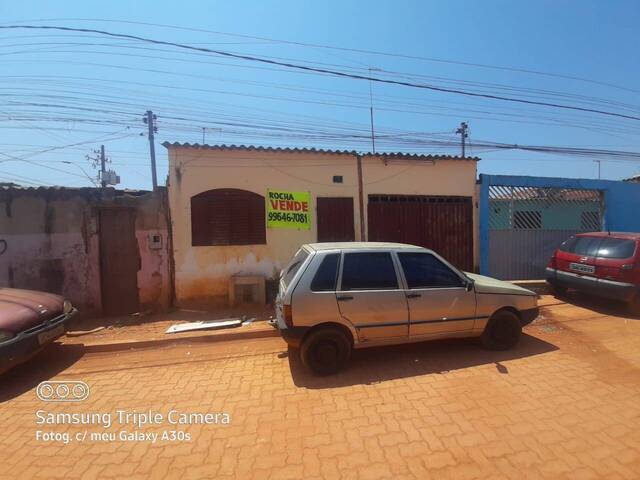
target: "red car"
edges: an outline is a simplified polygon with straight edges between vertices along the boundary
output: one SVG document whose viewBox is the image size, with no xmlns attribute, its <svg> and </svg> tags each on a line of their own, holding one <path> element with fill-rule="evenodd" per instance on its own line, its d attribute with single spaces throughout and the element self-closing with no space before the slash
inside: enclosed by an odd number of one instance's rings
<svg viewBox="0 0 640 480">
<path fill-rule="evenodd" d="M 57 295 L 42 292 L 9 288 L 0 288 L 0 374 L 8 370 L 17 364 L 27 360 L 36 354 L 46 345 L 65 334 L 68 320 L 77 312 L 70 302 Z"/>
<path fill-rule="evenodd" d="M 640 249 L 638 245 L 640 241 L 640 233 L 612 232 L 577 233 L 569 238 L 559 247 L 551 258 L 546 269 L 546 279 L 557 294 L 562 294 L 571 288 L 601 297 L 627 302 L 634 313 L 640 313 Z"/>
</svg>

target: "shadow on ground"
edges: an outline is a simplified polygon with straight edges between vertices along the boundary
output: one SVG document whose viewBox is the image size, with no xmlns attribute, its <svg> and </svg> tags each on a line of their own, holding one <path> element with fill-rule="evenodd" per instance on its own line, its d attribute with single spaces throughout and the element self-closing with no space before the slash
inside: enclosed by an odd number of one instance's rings
<svg viewBox="0 0 640 480">
<path fill-rule="evenodd" d="M 556 295 L 555 298 L 575 306 L 591 310 L 604 315 L 619 317 L 634 320 L 640 320 L 640 314 L 635 313 L 631 313 L 627 305 L 623 302 L 616 301 L 598 297 L 577 291 L 570 291 L 563 295 Z"/>
<path fill-rule="evenodd" d="M 456 339 L 407 344 L 395 346 L 370 348 L 354 350 L 350 363 L 344 371 L 332 376 L 320 377 L 313 374 L 302 365 L 297 350 L 290 350 L 288 357 L 293 379 L 296 386 L 314 389 L 331 388 L 364 384 L 371 384 L 383 381 L 429 374 L 437 374 L 487 364 L 495 364 L 497 372 L 508 375 L 508 368 L 500 363 L 507 361 L 545 353 L 557 350 L 556 346 L 524 333 L 518 346 L 512 350 L 496 352 L 486 350 L 480 347 L 475 339 Z"/>
<path fill-rule="evenodd" d="M 52 378 L 78 361 L 85 354 L 84 345 L 65 345 L 58 343 L 52 343 L 27 362 L 23 363 L 0 375 L 0 403 L 10 400 L 34 388 L 41 382 Z"/>
</svg>

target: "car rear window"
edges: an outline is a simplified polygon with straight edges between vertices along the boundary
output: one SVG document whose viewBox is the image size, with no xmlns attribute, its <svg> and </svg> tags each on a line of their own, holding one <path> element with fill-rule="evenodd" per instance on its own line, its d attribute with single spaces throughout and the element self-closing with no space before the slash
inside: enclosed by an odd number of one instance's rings
<svg viewBox="0 0 640 480">
<path fill-rule="evenodd" d="M 344 255 L 342 278 L 342 290 L 397 289 L 398 285 L 397 278 L 391 254 L 387 252 L 364 252 L 360 253 L 348 253 Z"/>
<path fill-rule="evenodd" d="M 281 280 L 286 288 L 289 284 L 302 264 L 303 264 L 309 254 L 306 250 L 300 249 L 285 268 L 281 276 Z"/>
<path fill-rule="evenodd" d="M 572 236 L 562 244 L 559 248 L 562 251 L 578 255 L 589 256 L 596 256 L 602 239 L 601 237 L 577 236 Z"/>
<path fill-rule="evenodd" d="M 614 238 L 604 238 L 598 250 L 598 257 L 622 259 L 632 257 L 634 254 L 636 243 L 634 240 Z"/>
<path fill-rule="evenodd" d="M 315 292 L 328 291 L 335 291 L 336 285 L 338 265 L 340 254 L 336 253 L 337 254 L 328 254 L 322 261 L 311 283 L 311 290 Z"/>
</svg>

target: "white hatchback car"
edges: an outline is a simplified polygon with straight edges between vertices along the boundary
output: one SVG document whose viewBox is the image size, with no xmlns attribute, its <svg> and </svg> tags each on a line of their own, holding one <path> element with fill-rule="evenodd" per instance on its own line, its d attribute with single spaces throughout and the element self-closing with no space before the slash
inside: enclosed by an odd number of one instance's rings
<svg viewBox="0 0 640 480">
<path fill-rule="evenodd" d="M 533 292 L 509 283 L 478 275 L 462 272 L 431 250 L 407 244 L 363 242 L 343 243 L 320 243 L 303 245 L 281 273 L 279 291 L 276 301 L 277 320 L 276 325 L 285 341 L 292 347 L 299 348 L 302 362 L 317 374 L 329 374 L 339 371 L 348 361 L 352 348 L 408 343 L 438 338 L 480 337 L 484 346 L 491 349 L 507 349 L 517 345 L 523 327 L 538 316 L 537 295 Z"/>
</svg>

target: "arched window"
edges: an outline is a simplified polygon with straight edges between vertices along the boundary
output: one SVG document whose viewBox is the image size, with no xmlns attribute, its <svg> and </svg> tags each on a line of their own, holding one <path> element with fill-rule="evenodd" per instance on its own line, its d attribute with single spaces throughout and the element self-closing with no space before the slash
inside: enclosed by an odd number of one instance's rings
<svg viewBox="0 0 640 480">
<path fill-rule="evenodd" d="M 265 218 L 265 198 L 259 194 L 239 189 L 213 189 L 191 197 L 192 246 L 266 244 Z"/>
</svg>

